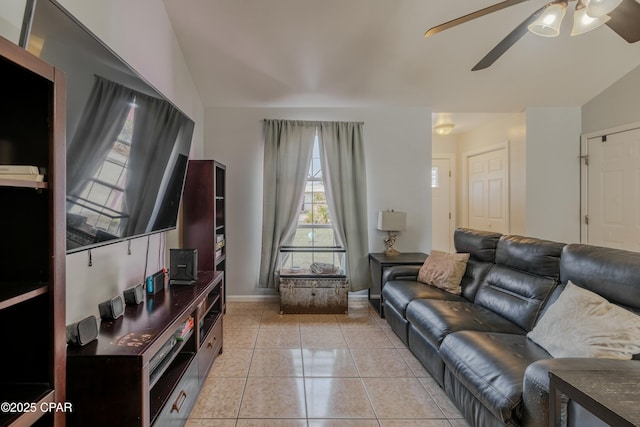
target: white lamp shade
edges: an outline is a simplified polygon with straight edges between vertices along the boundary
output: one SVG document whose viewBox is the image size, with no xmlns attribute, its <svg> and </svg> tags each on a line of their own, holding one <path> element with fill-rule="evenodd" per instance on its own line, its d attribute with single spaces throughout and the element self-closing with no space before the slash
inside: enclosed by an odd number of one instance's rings
<svg viewBox="0 0 640 427">
<path fill-rule="evenodd" d="M 533 23 L 528 26 L 529 31 L 537 35 L 548 37 L 555 37 L 559 35 L 561 23 L 566 13 L 567 2 L 565 1 L 554 3 L 548 6 L 544 11 Z"/>
<path fill-rule="evenodd" d="M 596 18 L 590 17 L 587 13 L 586 7 L 578 8 L 577 6 L 574 15 L 573 28 L 570 36 L 574 36 L 582 34 L 592 30 L 606 23 L 610 18 L 608 15 Z"/>
<path fill-rule="evenodd" d="M 406 213 L 397 211 L 378 211 L 377 225 L 377 229 L 383 231 L 403 231 L 406 226 Z"/>
<path fill-rule="evenodd" d="M 602 17 L 608 14 L 621 4 L 622 0 L 590 0 L 586 5 L 587 13 L 590 17 L 595 18 Z"/>
</svg>

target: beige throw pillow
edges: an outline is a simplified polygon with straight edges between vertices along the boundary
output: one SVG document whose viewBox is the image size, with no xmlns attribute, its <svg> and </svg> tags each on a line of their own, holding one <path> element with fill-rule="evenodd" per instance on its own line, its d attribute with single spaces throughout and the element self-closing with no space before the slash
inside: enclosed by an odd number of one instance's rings
<svg viewBox="0 0 640 427">
<path fill-rule="evenodd" d="M 554 357 L 591 357 L 598 358 L 631 359 L 633 355 L 640 353 L 640 316 L 609 302 L 604 298 L 595 293 L 577 286 L 569 281 L 565 289 L 558 298 L 548 309 L 533 329 L 527 336 L 542 347 Z"/>
<path fill-rule="evenodd" d="M 469 257 L 469 253 L 458 253 L 450 254 L 442 251 L 432 250 L 419 271 L 418 277 L 418 281 L 434 286 L 451 293 L 460 295 L 461 291 L 461 281 L 464 275 Z"/>
</svg>

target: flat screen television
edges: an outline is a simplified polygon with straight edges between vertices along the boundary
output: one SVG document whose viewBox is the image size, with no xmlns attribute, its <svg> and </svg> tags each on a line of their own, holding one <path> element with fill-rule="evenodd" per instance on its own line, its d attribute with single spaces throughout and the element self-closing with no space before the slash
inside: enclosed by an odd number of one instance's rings
<svg viewBox="0 0 640 427">
<path fill-rule="evenodd" d="M 127 64 L 54 0 L 38 0 L 33 9 L 26 11 L 21 42 L 28 51 L 65 72 L 67 99 L 67 254 L 115 242 L 175 228 L 183 189 L 194 126 L 193 121 L 143 79 Z"/>
</svg>

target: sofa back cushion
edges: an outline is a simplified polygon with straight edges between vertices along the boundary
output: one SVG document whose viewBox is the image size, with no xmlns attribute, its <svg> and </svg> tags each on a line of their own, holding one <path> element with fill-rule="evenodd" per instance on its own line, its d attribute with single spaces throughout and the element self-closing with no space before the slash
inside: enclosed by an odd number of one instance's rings
<svg viewBox="0 0 640 427">
<path fill-rule="evenodd" d="M 582 287 L 600 295 L 612 303 L 626 307 L 637 313 L 640 313 L 640 253 L 617 249 L 581 244 L 569 244 L 564 248 L 560 265 L 560 278 L 563 283 L 570 281 Z"/>
<path fill-rule="evenodd" d="M 502 235 L 498 233 L 462 228 L 457 228 L 454 233 L 454 245 L 458 253 L 469 253 L 469 258 L 466 270 L 461 282 L 461 295 L 470 301 L 473 301 L 481 283 L 483 282 L 490 268 L 495 263 L 496 249 L 499 240 Z"/>
<path fill-rule="evenodd" d="M 503 236 L 498 243 L 496 254 L 496 264 L 490 269 L 475 298 L 476 303 L 501 315 L 525 330 L 530 331 L 533 327 L 548 299 L 559 283 L 560 269 L 560 258 L 564 244 L 544 240 L 519 236 Z"/>
<path fill-rule="evenodd" d="M 503 236 L 498 243 L 496 251 L 496 264 L 500 264 L 510 268 L 534 274 L 540 276 L 548 277 L 556 279 L 560 277 L 560 257 L 565 244 L 552 241 L 514 235 Z"/>
</svg>

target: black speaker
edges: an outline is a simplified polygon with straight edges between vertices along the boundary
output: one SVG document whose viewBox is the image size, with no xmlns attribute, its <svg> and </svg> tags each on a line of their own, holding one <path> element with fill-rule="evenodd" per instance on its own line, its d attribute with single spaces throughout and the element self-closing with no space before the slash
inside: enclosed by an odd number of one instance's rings
<svg viewBox="0 0 640 427">
<path fill-rule="evenodd" d="M 144 288 L 142 284 L 139 284 L 135 286 L 124 290 L 123 293 L 124 300 L 126 305 L 138 305 L 144 301 Z"/>
<path fill-rule="evenodd" d="M 90 316 L 84 319 L 66 326 L 66 331 L 67 343 L 71 346 L 83 346 L 96 339 L 98 334 L 97 320 L 95 316 Z"/>
<path fill-rule="evenodd" d="M 170 257 L 169 284 L 192 284 L 196 283 L 198 270 L 197 261 L 198 252 L 197 249 L 170 249 Z"/>
<path fill-rule="evenodd" d="M 99 311 L 101 319 L 106 320 L 114 320 L 120 318 L 124 313 L 124 303 L 123 298 L 119 295 L 118 295 L 107 301 L 103 302 L 99 304 Z"/>
</svg>

